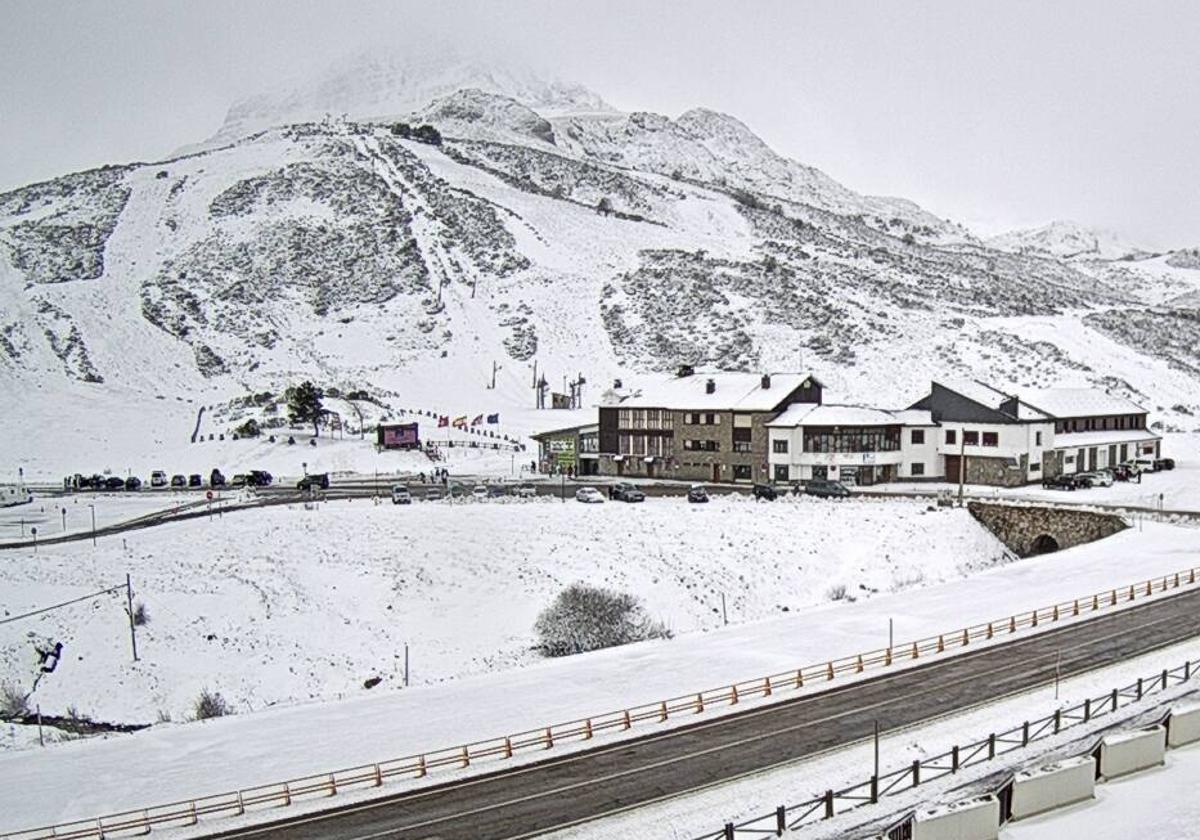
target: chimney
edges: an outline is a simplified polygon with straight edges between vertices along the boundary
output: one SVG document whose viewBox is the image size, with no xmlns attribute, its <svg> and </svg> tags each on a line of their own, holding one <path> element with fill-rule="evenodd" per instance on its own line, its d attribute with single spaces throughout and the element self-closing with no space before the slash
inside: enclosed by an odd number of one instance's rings
<svg viewBox="0 0 1200 840">
<path fill-rule="evenodd" d="M 771 378 L 769 373 L 764 373 L 761 378 L 761 387 L 764 391 L 770 389 L 771 385 Z"/>
<path fill-rule="evenodd" d="M 622 389 L 622 380 L 618 378 L 613 380 L 613 389 Z"/>
<path fill-rule="evenodd" d="M 707 394 L 711 394 L 715 393 L 716 384 L 714 379 L 709 378 L 706 382 L 705 386 L 705 390 Z"/>
</svg>

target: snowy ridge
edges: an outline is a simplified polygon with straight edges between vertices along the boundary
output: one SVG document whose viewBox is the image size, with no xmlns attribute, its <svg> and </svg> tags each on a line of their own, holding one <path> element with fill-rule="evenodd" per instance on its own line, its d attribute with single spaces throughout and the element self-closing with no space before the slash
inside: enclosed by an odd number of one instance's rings
<svg viewBox="0 0 1200 840">
<path fill-rule="evenodd" d="M 1024 253 L 1041 253 L 1062 259 L 1103 260 L 1136 260 L 1154 256 L 1150 251 L 1138 247 L 1113 231 L 1096 228 L 1089 228 L 1072 221 L 1054 221 L 1042 227 L 1013 231 L 989 238 L 987 244 L 997 249 Z"/>
</svg>

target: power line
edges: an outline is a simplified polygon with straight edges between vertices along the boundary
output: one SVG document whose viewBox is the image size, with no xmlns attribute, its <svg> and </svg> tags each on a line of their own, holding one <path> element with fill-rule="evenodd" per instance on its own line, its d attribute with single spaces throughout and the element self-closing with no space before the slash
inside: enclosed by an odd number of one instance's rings
<svg viewBox="0 0 1200 840">
<path fill-rule="evenodd" d="M 18 615 L 0 619 L 0 624 L 5 624 L 34 616 L 98 597 L 104 595 L 124 590 L 128 587 L 123 584 L 118 586 L 112 587 L 95 593 L 58 604 Z"/>
</svg>

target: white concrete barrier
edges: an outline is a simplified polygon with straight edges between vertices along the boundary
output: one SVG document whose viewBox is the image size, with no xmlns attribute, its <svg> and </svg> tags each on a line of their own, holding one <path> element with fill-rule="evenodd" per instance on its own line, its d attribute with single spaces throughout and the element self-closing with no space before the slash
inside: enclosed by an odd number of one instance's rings
<svg viewBox="0 0 1200 840">
<path fill-rule="evenodd" d="M 1057 808 L 1093 798 L 1095 783 L 1095 759 L 1090 755 L 1065 760 L 1051 765 L 1019 772 L 1014 778 L 1011 811 L 1012 820 L 1019 820 Z"/>
<path fill-rule="evenodd" d="M 1173 707 L 1168 723 L 1168 745 L 1173 748 L 1200 741 L 1200 704 Z"/>
<path fill-rule="evenodd" d="M 1099 772 L 1105 778 L 1110 779 L 1151 767 L 1161 765 L 1165 761 L 1166 731 L 1162 725 L 1157 724 L 1148 728 L 1125 733 L 1112 734 L 1104 737 L 1101 743 Z"/>
<path fill-rule="evenodd" d="M 997 840 L 999 829 L 999 804 L 995 796 L 989 796 L 968 800 L 918 814 L 913 826 L 912 840 Z"/>
</svg>

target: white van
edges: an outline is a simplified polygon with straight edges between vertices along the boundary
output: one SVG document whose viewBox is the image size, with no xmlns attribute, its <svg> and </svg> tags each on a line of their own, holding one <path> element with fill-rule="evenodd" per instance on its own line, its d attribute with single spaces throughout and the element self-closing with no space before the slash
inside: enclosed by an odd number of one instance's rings
<svg viewBox="0 0 1200 840">
<path fill-rule="evenodd" d="M 411 504 L 412 497 L 407 486 L 398 484 L 393 486 L 391 490 L 391 497 L 393 504 Z"/>
</svg>

